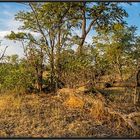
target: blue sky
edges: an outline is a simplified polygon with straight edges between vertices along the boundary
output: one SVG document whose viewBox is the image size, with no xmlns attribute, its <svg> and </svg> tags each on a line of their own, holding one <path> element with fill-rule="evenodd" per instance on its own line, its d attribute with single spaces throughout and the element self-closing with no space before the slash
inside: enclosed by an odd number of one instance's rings
<svg viewBox="0 0 140 140">
<path fill-rule="evenodd" d="M 2 41 L 0 51 L 4 49 L 4 46 L 8 45 L 9 46 L 7 50 L 7 55 L 16 54 L 20 54 L 18 55 L 23 56 L 23 52 L 21 46 L 20 48 L 20 43 L 15 43 L 11 41 L 4 39 L 4 36 L 8 34 L 11 30 L 16 31 L 18 31 L 18 28 L 22 23 L 19 22 L 14 20 L 14 15 L 20 10 L 28 10 L 26 6 L 20 3 L 12 2 L 0 2 L 0 40 Z M 128 12 L 129 16 L 126 20 L 129 26 L 132 25 L 134 25 L 138 27 L 137 34 L 140 35 L 140 3 L 138 2 L 132 2 L 132 4 L 131 6 L 125 3 L 123 3 L 121 4 L 124 9 Z M 91 41 L 91 37 L 89 33 L 89 36 L 87 38 L 87 42 L 90 41 Z"/>
</svg>

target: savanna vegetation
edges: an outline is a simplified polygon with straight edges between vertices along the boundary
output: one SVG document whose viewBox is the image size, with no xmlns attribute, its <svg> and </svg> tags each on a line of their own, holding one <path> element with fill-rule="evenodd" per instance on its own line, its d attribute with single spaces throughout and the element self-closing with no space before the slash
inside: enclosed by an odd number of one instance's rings
<svg viewBox="0 0 140 140">
<path fill-rule="evenodd" d="M 140 137 L 140 76 L 140 36 L 136 34 L 137 27 L 128 25 L 125 19 L 129 16 L 119 2 L 31 2 L 29 3 L 20 3 L 29 8 L 29 11 L 19 11 L 15 16 L 15 20 L 22 22 L 19 32 L 12 31 L 5 38 L 9 40 L 19 42 L 24 51 L 24 57 L 20 58 L 17 54 L 9 56 L 5 55 L 7 46 L 0 56 L 0 133 L 1 137 Z M 90 42 L 85 40 L 90 37 Z"/>
</svg>

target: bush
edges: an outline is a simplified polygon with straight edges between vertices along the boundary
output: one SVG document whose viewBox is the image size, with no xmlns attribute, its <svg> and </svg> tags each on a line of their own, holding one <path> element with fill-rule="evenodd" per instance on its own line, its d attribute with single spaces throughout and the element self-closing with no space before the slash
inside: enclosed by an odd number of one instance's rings
<svg viewBox="0 0 140 140">
<path fill-rule="evenodd" d="M 18 61 L 20 60 L 14 60 L 14 62 L 12 61 L 13 62 L 8 61 L 8 63 L 1 64 L 0 71 L 0 76 L 1 74 L 0 81 L 0 87 L 1 91 L 11 90 L 19 92 L 21 91 L 21 92 L 25 91 L 28 87 L 31 87 L 34 80 L 34 76 L 31 74 L 33 73 L 32 70 L 28 71 L 25 66 L 27 64 L 20 62 L 19 64 Z"/>
</svg>

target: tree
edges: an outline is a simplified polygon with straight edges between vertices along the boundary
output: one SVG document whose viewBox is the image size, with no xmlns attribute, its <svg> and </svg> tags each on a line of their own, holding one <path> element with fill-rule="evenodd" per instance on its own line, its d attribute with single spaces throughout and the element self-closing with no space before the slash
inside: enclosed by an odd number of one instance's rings
<svg viewBox="0 0 140 140">
<path fill-rule="evenodd" d="M 46 59 L 50 67 L 50 75 L 51 87 L 54 91 L 58 86 L 59 81 L 61 81 L 62 73 L 62 65 L 60 60 L 62 60 L 61 55 L 64 49 L 67 45 L 72 46 L 76 45 L 75 40 L 76 39 L 79 47 L 77 48 L 82 55 L 84 51 L 83 45 L 86 49 L 85 40 L 87 36 L 92 29 L 98 30 L 103 28 L 107 29 L 111 29 L 115 23 L 124 23 L 123 17 L 127 17 L 127 13 L 118 3 L 112 2 L 113 3 L 107 2 L 81 2 L 71 3 L 73 2 L 65 3 L 67 2 L 55 3 L 48 2 L 46 3 L 38 3 L 28 2 L 30 3 L 23 3 L 31 8 L 29 11 L 22 11 L 18 12 L 15 16 L 16 20 L 23 22 L 21 29 L 23 30 L 23 33 L 18 34 L 20 40 L 28 40 L 28 46 L 30 46 L 30 55 L 34 56 L 40 58 L 35 62 L 39 64 L 35 65 L 38 82 L 40 91 L 42 90 L 42 86 L 43 60 Z M 73 34 L 73 29 L 78 29 L 82 32 L 80 37 L 74 38 L 76 37 Z M 25 33 L 25 29 L 31 32 L 38 33 L 38 39 L 31 34 Z M 84 61 L 85 55 L 78 56 L 80 61 Z"/>
<path fill-rule="evenodd" d="M 43 81 L 43 77 L 44 61 L 45 55 L 42 44 L 40 43 L 41 41 L 41 39 L 35 39 L 33 35 L 29 33 L 20 32 L 18 33 L 11 32 L 11 34 L 5 37 L 11 40 L 20 41 L 22 44 L 22 46 L 24 50 L 25 56 L 27 60 L 26 63 L 27 61 L 27 67 L 26 65 L 27 69 L 28 69 L 33 67 L 34 69 L 34 76 L 36 77 L 36 81 L 37 89 L 40 91 L 42 91 Z"/>
<path fill-rule="evenodd" d="M 80 38 L 78 35 L 79 42 L 78 45 L 78 51 L 81 53 L 83 53 L 83 46 L 85 42 L 85 40 L 87 36 L 92 29 L 95 29 L 96 31 L 99 29 L 111 29 L 113 25 L 117 23 L 121 23 L 123 24 L 125 23 L 123 19 L 123 17 L 127 17 L 128 15 L 124 9 L 118 4 L 120 3 L 112 2 L 79 2 L 78 4 L 77 2 L 74 8 L 74 13 L 71 18 L 75 19 L 78 23 L 79 26 L 78 27 L 80 26 L 81 34 Z"/>
<path fill-rule="evenodd" d="M 48 59 L 48 62 L 50 65 L 51 85 L 52 89 L 55 89 L 57 85 L 56 85 L 58 80 L 61 76 L 61 68 L 59 60 L 60 60 L 60 54 L 63 48 L 69 40 L 68 39 L 70 35 L 70 31 L 71 25 L 70 25 L 68 20 L 66 20 L 67 16 L 67 14 L 72 11 L 70 11 L 71 7 L 71 3 L 26 3 L 30 8 L 31 9 L 29 12 L 21 11 L 16 15 L 16 19 L 22 21 L 24 26 L 20 27 L 24 30 L 29 30 L 33 32 L 37 32 L 39 35 L 40 40 L 40 44 L 37 44 L 38 41 L 35 41 L 35 38 L 31 37 L 30 39 L 28 36 L 28 40 L 29 38 L 31 43 L 35 45 L 39 45 L 40 49 L 41 50 L 46 51 L 41 53 L 40 52 L 40 57 L 44 55 L 43 54 L 47 55 Z M 27 39 L 27 34 L 23 36 L 26 38 Z M 38 74 L 41 75 L 43 74 Z"/>
<path fill-rule="evenodd" d="M 120 25 L 116 24 L 118 25 L 115 25 L 113 30 L 109 31 L 110 32 L 99 31 L 98 35 L 95 37 L 94 38 L 94 44 L 99 50 L 99 52 L 102 56 L 103 54 L 104 59 L 106 59 L 110 65 L 109 69 L 111 69 L 111 72 L 113 67 L 115 72 L 116 71 L 119 75 L 121 80 L 123 80 L 123 72 L 126 66 L 127 67 L 129 65 L 132 60 L 130 56 L 130 53 L 131 55 L 133 49 L 132 49 L 135 42 L 135 35 L 136 27 L 129 27 Z"/>
<path fill-rule="evenodd" d="M 135 89 L 134 102 L 135 105 L 140 105 L 140 91 L 139 93 L 140 87 L 139 89 L 140 85 L 140 57 L 139 59 L 140 53 L 140 37 L 138 36 L 137 36 L 135 41 L 135 45 L 134 45 L 132 50 L 131 53 L 131 57 L 133 58 L 135 66 L 136 66 L 136 72 L 135 76 L 136 80 L 136 85 Z"/>
</svg>

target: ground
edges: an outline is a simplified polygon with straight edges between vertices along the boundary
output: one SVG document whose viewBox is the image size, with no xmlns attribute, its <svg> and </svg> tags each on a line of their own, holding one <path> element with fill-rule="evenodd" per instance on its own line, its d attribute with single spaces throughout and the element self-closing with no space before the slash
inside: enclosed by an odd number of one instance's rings
<svg viewBox="0 0 140 140">
<path fill-rule="evenodd" d="M 130 93 L 125 93 L 124 89 L 115 88 L 103 90 L 104 91 L 98 90 L 101 92 L 107 92 L 109 95 L 102 96 L 97 94 L 91 93 L 84 93 L 84 86 L 77 89 L 73 89 L 65 88 L 58 90 L 58 92 L 54 94 L 43 94 L 45 93 L 37 94 L 34 93 L 30 94 L 20 94 L 10 93 L 0 94 L 0 137 L 136 137 L 140 136 L 139 132 L 135 132 L 122 118 L 116 115 L 110 114 L 105 110 L 106 106 L 111 108 L 122 113 L 128 114 L 132 112 L 136 112 L 140 111 L 140 110 L 133 105 L 132 96 Z M 140 124 L 140 120 L 138 116 L 137 118 L 133 118 L 133 120 L 139 129 Z"/>
</svg>

